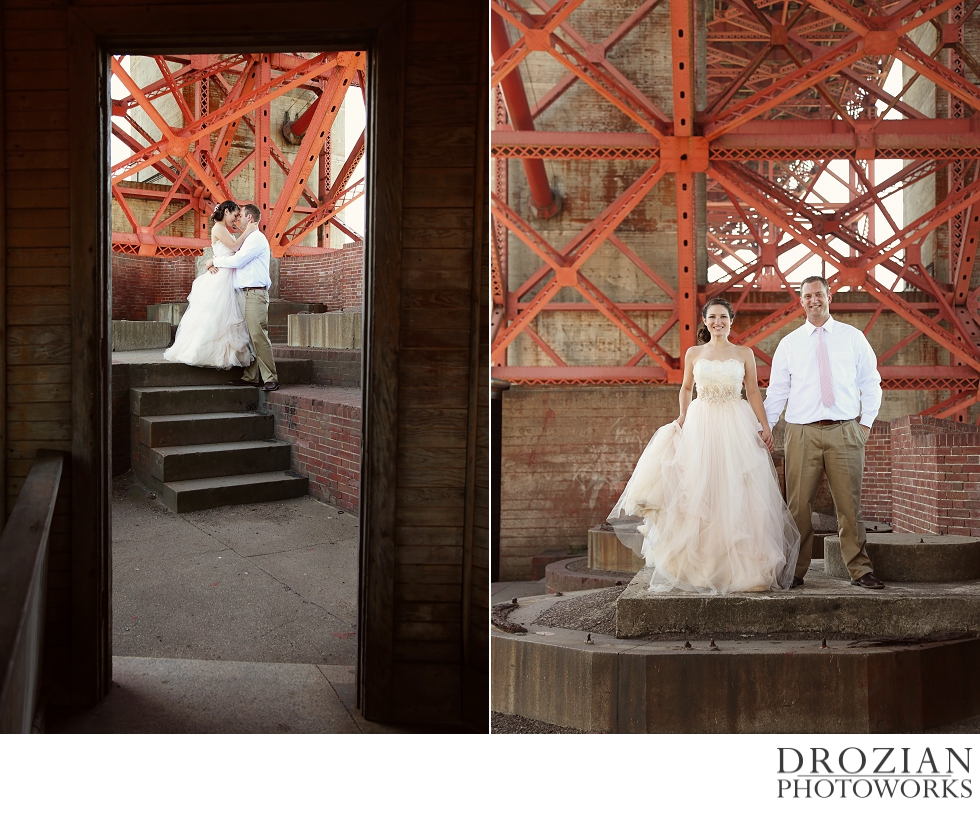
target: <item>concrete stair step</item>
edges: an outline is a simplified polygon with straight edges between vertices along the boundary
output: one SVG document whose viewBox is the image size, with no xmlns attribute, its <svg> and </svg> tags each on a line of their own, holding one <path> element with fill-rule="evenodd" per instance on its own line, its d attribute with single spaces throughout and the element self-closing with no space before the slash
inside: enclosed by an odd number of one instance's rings
<svg viewBox="0 0 980 815">
<path fill-rule="evenodd" d="M 227 385 L 234 379 L 241 378 L 242 369 L 237 367 L 227 370 L 194 367 L 175 362 L 151 362 L 115 363 L 125 365 L 128 369 L 128 385 L 132 388 L 167 386 Z M 304 384 L 312 381 L 313 368 L 311 359 L 276 359 L 276 366 L 280 384 Z"/>
<path fill-rule="evenodd" d="M 130 390 L 130 410 L 132 414 L 152 416 L 255 411 L 259 406 L 260 401 L 258 388 L 225 385 L 169 386 L 134 388 Z"/>
<path fill-rule="evenodd" d="M 137 443 L 154 448 L 225 442 L 233 442 L 272 439 L 274 435 L 274 417 L 270 414 L 229 412 L 188 414 L 168 416 L 140 416 L 136 419 L 138 432 Z"/>
<path fill-rule="evenodd" d="M 144 453 L 152 476 L 162 482 L 169 482 L 285 470 L 290 468 L 291 447 L 289 443 L 276 440 L 258 440 L 151 448 L 145 448 Z"/>
<path fill-rule="evenodd" d="M 157 491 L 158 498 L 171 510 L 178 513 L 194 511 L 223 506 L 291 499 L 308 495 L 308 479 L 289 472 L 265 472 L 258 473 L 167 482 L 162 482 L 153 478 L 147 478 L 149 485 Z"/>
</svg>

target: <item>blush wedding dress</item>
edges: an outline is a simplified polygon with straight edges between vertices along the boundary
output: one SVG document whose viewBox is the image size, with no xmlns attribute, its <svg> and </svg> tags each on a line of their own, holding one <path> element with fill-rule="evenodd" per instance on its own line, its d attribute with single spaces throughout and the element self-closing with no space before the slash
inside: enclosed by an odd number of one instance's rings
<svg viewBox="0 0 980 815">
<path fill-rule="evenodd" d="M 658 591 L 681 590 L 712 594 L 789 588 L 793 578 L 801 537 L 781 495 L 773 462 L 758 434 L 758 422 L 750 406 L 741 396 L 745 365 L 738 360 L 699 360 L 693 366 L 697 397 L 690 404 L 683 427 L 675 421 L 660 428 L 645 448 L 625 489 L 608 519 L 620 538 L 653 569 L 650 590 Z"/>
<path fill-rule="evenodd" d="M 234 269 L 220 268 L 213 274 L 206 272 L 195 279 L 187 299 L 189 304 L 178 326 L 174 343 L 164 354 L 165 359 L 193 366 L 226 369 L 236 366 L 246 367 L 251 364 L 254 355 L 247 328 L 240 306 L 238 293 L 233 284 Z M 232 249 L 217 241 L 213 246 L 215 258 L 232 255 Z"/>
</svg>

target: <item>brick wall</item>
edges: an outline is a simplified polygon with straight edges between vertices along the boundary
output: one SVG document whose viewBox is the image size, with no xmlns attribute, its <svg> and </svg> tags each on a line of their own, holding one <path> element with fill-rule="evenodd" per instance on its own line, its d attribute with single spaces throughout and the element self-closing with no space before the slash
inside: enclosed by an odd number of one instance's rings
<svg viewBox="0 0 980 815">
<path fill-rule="evenodd" d="M 146 305 L 164 302 L 180 302 L 186 299 L 195 278 L 195 257 L 148 257 L 117 253 L 112 253 L 112 318 L 118 320 L 146 320 Z"/>
<path fill-rule="evenodd" d="M 980 536 L 980 431 L 976 426 L 923 416 L 913 415 L 893 420 L 891 425 L 892 495 L 892 527 L 897 532 Z"/>
<path fill-rule="evenodd" d="M 676 418 L 678 411 L 677 387 L 626 386 L 609 388 L 572 387 L 524 388 L 515 386 L 502 394 L 500 540 L 502 580 L 529 579 L 531 557 L 542 552 L 587 546 L 587 529 L 604 521 L 619 497 L 645 445 L 658 427 Z"/>
<path fill-rule="evenodd" d="M 264 408 L 274 415 L 276 438 L 293 444 L 291 469 L 309 478 L 310 494 L 326 502 L 352 511 L 358 507 L 359 489 L 361 421 L 361 393 L 351 389 L 291 386 L 287 389 L 265 394 Z"/>
<path fill-rule="evenodd" d="M 551 550 L 567 551 L 585 545 L 588 528 L 602 522 L 620 494 L 646 442 L 658 427 L 677 417 L 676 388 L 621 387 L 617 388 L 513 388 L 503 394 L 503 423 L 501 435 L 501 580 L 529 579 L 531 556 Z M 867 442 L 862 497 L 862 510 L 866 520 L 890 523 L 895 531 L 980 536 L 980 430 L 976 426 L 911 414 L 888 422 L 876 421 Z M 814 506 L 819 512 L 834 512 L 825 483 Z M 774 461 L 781 471 L 779 450 Z"/>
<path fill-rule="evenodd" d="M 875 421 L 865 447 L 865 467 L 862 485 L 862 512 L 865 520 L 891 523 L 892 515 L 892 486 L 891 428 L 889 422 Z"/>
<path fill-rule="evenodd" d="M 305 255 L 287 256 L 281 259 L 279 283 L 280 297 L 284 300 L 305 303 L 321 303 L 326 305 L 330 311 L 343 310 L 357 310 L 361 308 L 363 297 L 363 242 L 353 242 L 336 251 L 320 255 Z"/>
</svg>

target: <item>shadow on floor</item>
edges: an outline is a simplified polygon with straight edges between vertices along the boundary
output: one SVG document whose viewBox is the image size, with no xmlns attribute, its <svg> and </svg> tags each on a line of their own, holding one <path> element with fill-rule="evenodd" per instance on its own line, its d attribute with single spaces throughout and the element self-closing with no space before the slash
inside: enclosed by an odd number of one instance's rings
<svg viewBox="0 0 980 815">
<path fill-rule="evenodd" d="M 105 699 L 93 708 L 79 712 L 60 711 L 49 715 L 45 730 L 50 733 L 225 734 L 280 733 L 386 733 L 410 731 L 368 722 L 355 709 L 354 669 L 347 666 L 253 663 L 210 660 L 183 660 L 141 657 L 113 657 L 113 687 Z"/>
<path fill-rule="evenodd" d="M 356 660 L 357 517 L 309 497 L 175 514 L 129 474 L 113 480 L 113 676 L 111 693 L 94 708 L 81 711 L 49 710 L 44 730 L 55 733 L 322 733 L 411 732 L 365 721 L 355 709 L 354 664 Z"/>
</svg>

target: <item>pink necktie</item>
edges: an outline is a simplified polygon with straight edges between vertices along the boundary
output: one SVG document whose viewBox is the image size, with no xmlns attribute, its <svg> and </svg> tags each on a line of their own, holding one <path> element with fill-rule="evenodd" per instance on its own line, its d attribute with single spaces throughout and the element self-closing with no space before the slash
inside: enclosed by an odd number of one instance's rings
<svg viewBox="0 0 980 815">
<path fill-rule="evenodd" d="M 824 330 L 822 326 L 816 328 L 817 338 L 817 354 L 819 370 L 821 398 L 822 404 L 826 407 L 832 407 L 835 403 L 835 398 L 833 388 L 833 383 L 828 352 L 825 344 L 823 334 Z"/>
</svg>

